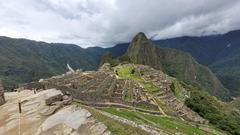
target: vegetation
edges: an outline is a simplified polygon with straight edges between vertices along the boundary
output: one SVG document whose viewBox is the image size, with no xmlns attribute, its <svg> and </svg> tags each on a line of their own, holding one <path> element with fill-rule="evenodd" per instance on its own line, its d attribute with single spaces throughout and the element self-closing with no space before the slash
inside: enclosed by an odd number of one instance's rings
<svg viewBox="0 0 240 135">
<path fill-rule="evenodd" d="M 142 79 L 136 72 L 132 72 L 134 71 L 134 68 L 132 67 L 126 67 L 119 65 L 121 66 L 117 66 L 116 69 L 115 67 L 116 71 L 120 77 L 134 80 L 140 83 L 144 88 L 147 92 L 152 93 L 159 91 L 159 88 L 156 86 L 151 82 L 147 82 Z"/>
<path fill-rule="evenodd" d="M 130 111 L 126 109 L 107 108 L 102 109 L 102 110 L 117 116 L 121 117 L 140 123 L 148 124 L 164 130 L 165 131 L 171 134 L 172 133 L 180 132 L 188 135 L 195 135 L 193 134 L 200 135 L 205 135 L 212 134 L 207 132 L 197 128 L 197 127 L 190 125 L 183 121 L 173 118 L 169 118 L 161 116 L 145 114 L 143 113 Z"/>
<path fill-rule="evenodd" d="M 75 103 L 78 105 L 88 110 L 93 116 L 95 118 L 99 121 L 106 125 L 108 129 L 109 130 L 110 130 L 113 135 L 124 135 L 128 134 L 135 135 L 147 135 L 149 134 L 144 131 L 138 128 L 133 127 L 126 124 L 124 124 L 120 122 L 119 122 L 99 113 L 99 110 L 86 106 L 80 105 L 79 103 Z"/>
<path fill-rule="evenodd" d="M 186 88 L 191 91 L 191 95 L 185 102 L 186 105 L 193 110 L 199 114 L 199 115 L 208 120 L 219 128 L 230 133 L 234 135 L 239 135 L 240 133 L 240 115 L 239 111 L 238 111 L 231 106 L 228 105 L 218 100 L 214 97 L 203 91 L 196 88 L 190 86 L 184 85 L 185 87 Z"/>
<path fill-rule="evenodd" d="M 186 97 L 190 96 L 189 95 L 189 92 L 185 89 L 182 87 L 181 83 L 180 83 L 177 81 L 173 81 L 173 82 L 170 87 L 174 94 L 179 100 L 184 101 L 185 101 Z"/>
<path fill-rule="evenodd" d="M 183 82 L 193 85 L 201 86 L 204 90 L 206 90 L 211 94 L 220 98 L 224 100 L 228 100 L 230 97 L 226 90 L 218 79 L 208 68 L 201 65 L 197 63 L 193 57 L 189 54 L 175 49 L 165 48 L 161 48 L 156 46 L 149 40 L 147 38 L 143 33 L 138 33 L 133 39 L 125 55 L 129 57 L 130 61 L 130 62 L 138 64 L 148 65 L 156 69 L 159 69 Z"/>
<path fill-rule="evenodd" d="M 175 48 L 189 53 L 200 63 L 209 67 L 217 76 L 221 81 L 226 88 L 228 88 L 232 96 L 240 96 L 240 60 L 240 54 L 239 56 L 240 48 L 239 44 L 240 42 L 239 36 L 240 34 L 240 30 L 235 30 L 237 31 L 232 31 L 225 34 L 219 35 L 208 36 L 198 37 L 181 37 L 169 39 L 154 41 L 155 44 L 157 44 L 162 47 Z"/>
<path fill-rule="evenodd" d="M 236 98 L 238 99 L 233 100 L 230 104 L 239 109 L 240 111 L 240 98 Z"/>
<path fill-rule="evenodd" d="M 78 46 L 74 45 L 60 44 L 51 44 L 22 39 L 13 39 L 4 37 L 0 37 L 0 79 L 2 79 L 4 87 L 10 89 L 14 87 L 17 87 L 18 83 L 22 83 L 39 80 L 41 78 L 46 78 L 54 75 L 58 75 L 66 72 L 67 70 L 66 65 L 69 64 L 72 68 L 76 69 L 80 68 L 84 70 L 93 70 L 98 68 L 98 62 L 92 54 L 87 52 L 82 48 Z"/>
</svg>

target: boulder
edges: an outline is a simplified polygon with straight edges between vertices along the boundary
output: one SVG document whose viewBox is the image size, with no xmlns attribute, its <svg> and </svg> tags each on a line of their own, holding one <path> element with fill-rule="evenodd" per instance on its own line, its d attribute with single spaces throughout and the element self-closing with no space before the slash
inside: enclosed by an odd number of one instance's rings
<svg viewBox="0 0 240 135">
<path fill-rule="evenodd" d="M 58 95 L 53 95 L 49 97 L 45 100 L 46 105 L 48 105 L 49 106 L 58 101 L 62 101 L 62 94 L 56 94 Z"/>
<path fill-rule="evenodd" d="M 51 106 L 47 106 L 39 113 L 44 116 L 48 116 L 53 114 L 63 106 L 63 102 L 59 101 L 54 102 Z"/>
<path fill-rule="evenodd" d="M 63 105 L 70 105 L 72 102 L 73 101 L 72 96 L 66 95 L 64 95 L 63 98 L 62 103 L 63 101 Z"/>
</svg>

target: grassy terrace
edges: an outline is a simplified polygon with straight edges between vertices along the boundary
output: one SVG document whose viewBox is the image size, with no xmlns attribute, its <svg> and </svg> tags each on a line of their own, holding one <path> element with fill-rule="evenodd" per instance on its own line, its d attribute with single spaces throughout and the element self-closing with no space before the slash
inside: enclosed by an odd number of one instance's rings
<svg viewBox="0 0 240 135">
<path fill-rule="evenodd" d="M 134 72 L 132 67 L 129 67 L 117 66 L 115 71 L 117 72 L 118 76 L 122 78 L 134 80 L 140 83 L 144 88 L 144 90 L 145 90 L 150 93 L 153 93 L 159 91 L 159 88 L 156 86 L 151 82 L 145 82 L 141 77 L 134 73 L 132 72 Z"/>
<path fill-rule="evenodd" d="M 91 107 L 85 106 L 78 103 L 74 103 L 81 107 L 86 109 L 91 113 L 93 117 L 97 119 L 98 121 L 103 123 L 103 124 L 107 126 L 108 130 L 114 135 L 149 135 L 148 133 L 138 128 L 133 127 L 126 124 L 122 124 L 124 123 L 119 122 L 99 113 L 99 110 L 95 109 Z"/>
<path fill-rule="evenodd" d="M 178 132 L 189 135 L 211 135 L 214 133 L 209 133 L 191 125 L 187 124 L 187 123 L 177 119 L 154 115 L 150 115 L 138 112 L 134 112 L 126 109 L 106 108 L 101 109 L 106 112 L 110 113 L 114 115 L 128 119 L 136 122 L 141 123 L 148 124 L 164 130 L 165 131 L 171 134 Z"/>
</svg>

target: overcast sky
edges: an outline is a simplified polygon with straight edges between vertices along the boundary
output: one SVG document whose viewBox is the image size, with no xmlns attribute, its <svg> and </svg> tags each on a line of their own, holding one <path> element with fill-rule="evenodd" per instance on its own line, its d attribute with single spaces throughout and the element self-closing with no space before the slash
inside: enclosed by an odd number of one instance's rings
<svg viewBox="0 0 240 135">
<path fill-rule="evenodd" d="M 100 46 L 104 47 L 111 46 L 117 43 L 124 42 L 129 42 L 136 33 L 140 31 L 145 32 L 148 37 L 154 37 L 154 39 L 161 39 L 181 36 L 186 35 L 197 36 L 224 33 L 231 30 L 240 29 L 240 0 L 0 0 L 0 35 L 18 38 L 26 38 L 41 41 L 51 42 L 72 43 L 85 47 L 94 46 Z"/>
</svg>

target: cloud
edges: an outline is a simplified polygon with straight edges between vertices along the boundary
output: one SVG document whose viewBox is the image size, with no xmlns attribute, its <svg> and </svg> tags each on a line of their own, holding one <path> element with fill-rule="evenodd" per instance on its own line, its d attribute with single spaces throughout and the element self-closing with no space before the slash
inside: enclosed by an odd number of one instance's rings
<svg viewBox="0 0 240 135">
<path fill-rule="evenodd" d="M 141 31 L 146 33 L 150 37 L 154 35 L 154 39 L 159 39 L 168 38 L 186 35 L 197 36 L 223 33 L 240 28 L 240 19 L 237 14 L 240 13 L 240 0 L 234 0 L 229 1 L 225 0 L 198 0 L 173 0 L 169 1 L 161 0 L 101 0 L 45 0 L 9 0 L 7 1 L 0 1 L 0 35 L 21 38 L 25 38 L 50 42 L 74 43 L 83 47 L 96 46 L 108 47 L 121 42 L 128 42 L 137 32 Z"/>
</svg>

